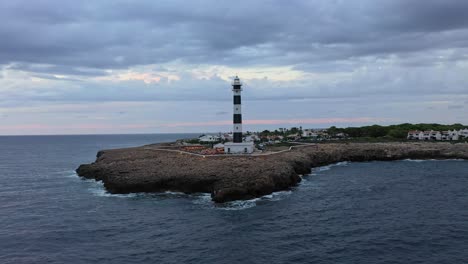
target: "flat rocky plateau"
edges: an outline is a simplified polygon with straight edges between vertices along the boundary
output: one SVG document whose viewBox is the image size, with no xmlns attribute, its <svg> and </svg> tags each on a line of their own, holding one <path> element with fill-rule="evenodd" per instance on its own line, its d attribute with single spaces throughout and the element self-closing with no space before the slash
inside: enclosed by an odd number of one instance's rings
<svg viewBox="0 0 468 264">
<path fill-rule="evenodd" d="M 298 146 L 289 151 L 270 155 L 256 156 L 198 156 L 161 149 L 165 144 L 158 144 L 132 148 L 99 151 L 95 163 L 80 165 L 76 171 L 78 175 L 87 178 L 102 181 L 108 192 L 113 193 L 154 192 L 174 191 L 188 193 L 211 193 L 212 200 L 216 202 L 224 202 L 236 200 L 250 199 L 270 194 L 275 191 L 284 190 L 296 185 L 301 181 L 300 175 L 309 174 L 312 168 L 344 161 L 358 162 L 379 160 L 384 161 L 407 159 L 468 159 L 468 144 L 464 143 L 453 144 L 445 143 L 417 142 L 419 143 L 335 143 Z"/>
</svg>

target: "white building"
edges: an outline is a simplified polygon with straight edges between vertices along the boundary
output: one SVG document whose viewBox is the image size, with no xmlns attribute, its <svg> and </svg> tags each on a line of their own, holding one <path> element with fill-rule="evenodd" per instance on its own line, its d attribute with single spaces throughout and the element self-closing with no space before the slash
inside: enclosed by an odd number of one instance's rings
<svg viewBox="0 0 468 264">
<path fill-rule="evenodd" d="M 411 140 L 415 139 L 419 139 L 419 137 L 420 131 L 414 130 L 410 131 L 409 130 L 407 137 L 407 139 Z"/>
<path fill-rule="evenodd" d="M 419 134 L 419 140 L 440 140 L 442 139 L 442 135 L 440 131 L 435 131 L 431 130 L 429 131 L 420 131 Z"/>
<path fill-rule="evenodd" d="M 302 137 L 316 137 L 314 138 L 318 137 L 318 134 L 312 129 L 303 129 L 302 132 Z"/>
<path fill-rule="evenodd" d="M 218 136 L 208 135 L 204 135 L 200 137 L 199 136 L 199 141 L 202 142 L 210 143 L 215 142 L 216 142 L 220 141 L 220 137 Z"/>
<path fill-rule="evenodd" d="M 465 129 L 458 131 L 458 135 L 461 137 L 468 138 L 468 129 Z"/>
<path fill-rule="evenodd" d="M 322 129 L 303 129 L 302 131 L 302 135 L 300 136 L 307 138 L 329 138 L 329 135 L 326 130 Z M 344 132 L 343 135 L 345 135 Z"/>
<path fill-rule="evenodd" d="M 257 135 L 251 134 L 253 135 L 249 135 L 245 136 L 245 137 L 244 141 L 248 142 L 252 142 L 260 140 L 260 139 Z"/>
<path fill-rule="evenodd" d="M 448 131 L 450 140 L 459 140 L 459 132 L 455 130 L 451 131 Z"/>
<path fill-rule="evenodd" d="M 450 140 L 451 138 L 449 132 L 450 131 L 442 131 L 441 134 L 441 140 Z"/>
<path fill-rule="evenodd" d="M 450 131 L 452 130 L 446 131 L 432 131 L 434 130 L 426 131 L 409 131 L 407 137 L 407 139 L 412 140 L 438 140 L 436 141 L 443 140 L 455 140 L 453 141 L 459 140 L 463 138 L 468 138 L 468 129 L 464 129 L 457 131 L 456 130 Z"/>
<path fill-rule="evenodd" d="M 244 142 L 240 143 L 228 142 L 224 144 L 224 149 L 226 154 L 249 154 L 253 152 L 254 150 L 254 146 L 253 142 Z"/>
<path fill-rule="evenodd" d="M 419 136 L 419 140 L 428 140 L 430 139 L 430 135 L 429 131 L 420 131 Z"/>
<path fill-rule="evenodd" d="M 224 133 L 226 134 L 222 134 L 221 137 L 222 140 L 231 141 L 233 138 L 233 134 L 231 133 Z"/>
</svg>

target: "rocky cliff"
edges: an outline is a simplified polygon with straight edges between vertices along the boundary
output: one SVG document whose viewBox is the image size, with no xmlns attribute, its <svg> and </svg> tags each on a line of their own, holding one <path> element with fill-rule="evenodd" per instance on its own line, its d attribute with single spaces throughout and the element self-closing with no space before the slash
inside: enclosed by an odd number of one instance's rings
<svg viewBox="0 0 468 264">
<path fill-rule="evenodd" d="M 370 161 L 377 160 L 386 161 L 404 159 L 449 159 L 453 158 L 468 159 L 468 144 L 432 143 L 337 143 L 295 147 L 290 151 L 271 155 L 259 156 L 198 156 L 159 149 L 158 145 L 154 145 L 132 148 L 99 151 L 95 163 L 81 165 L 76 171 L 82 177 L 103 181 L 106 189 L 111 193 L 152 192 L 173 191 L 188 193 L 204 192 L 210 193 L 214 202 L 223 202 L 242 199 L 249 199 L 265 195 L 297 185 L 301 180 L 300 175 L 311 173 L 311 168 L 343 161 Z"/>
</svg>

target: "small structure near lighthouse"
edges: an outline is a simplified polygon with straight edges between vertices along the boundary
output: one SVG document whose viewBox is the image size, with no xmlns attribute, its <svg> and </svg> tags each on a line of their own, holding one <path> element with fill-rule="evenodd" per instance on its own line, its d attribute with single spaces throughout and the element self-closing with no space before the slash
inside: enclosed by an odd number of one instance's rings
<svg viewBox="0 0 468 264">
<path fill-rule="evenodd" d="M 253 142 L 243 142 L 242 125 L 242 117 L 241 98 L 242 84 L 237 76 L 233 80 L 232 86 L 234 107 L 233 108 L 233 142 L 229 142 L 225 143 L 224 148 L 224 152 L 227 154 L 249 154 L 253 152 L 254 146 Z"/>
</svg>

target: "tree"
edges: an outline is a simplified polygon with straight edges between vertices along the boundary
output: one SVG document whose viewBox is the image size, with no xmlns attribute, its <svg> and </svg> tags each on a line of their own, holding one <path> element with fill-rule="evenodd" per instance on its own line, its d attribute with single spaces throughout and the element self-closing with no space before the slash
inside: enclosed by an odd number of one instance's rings
<svg viewBox="0 0 468 264">
<path fill-rule="evenodd" d="M 382 137 L 386 135 L 387 133 L 387 129 L 384 127 L 377 125 L 371 125 L 373 126 L 363 128 L 365 131 L 364 135 L 365 134 L 368 136 L 376 138 L 378 137 Z"/>
<path fill-rule="evenodd" d="M 271 134 L 272 133 L 268 130 L 265 130 L 260 133 L 262 137 L 263 136 L 267 136 Z"/>
<path fill-rule="evenodd" d="M 393 138 L 404 139 L 407 137 L 408 132 L 409 131 L 401 128 L 396 128 L 391 130 L 390 130 L 387 135 L 388 136 Z"/>
<path fill-rule="evenodd" d="M 292 127 L 289 131 L 289 134 L 297 134 L 299 131 L 300 130 L 296 127 Z"/>
<path fill-rule="evenodd" d="M 331 126 L 328 130 L 327 128 L 327 133 L 330 135 L 335 135 L 340 132 L 338 128 L 335 126 Z"/>
</svg>

